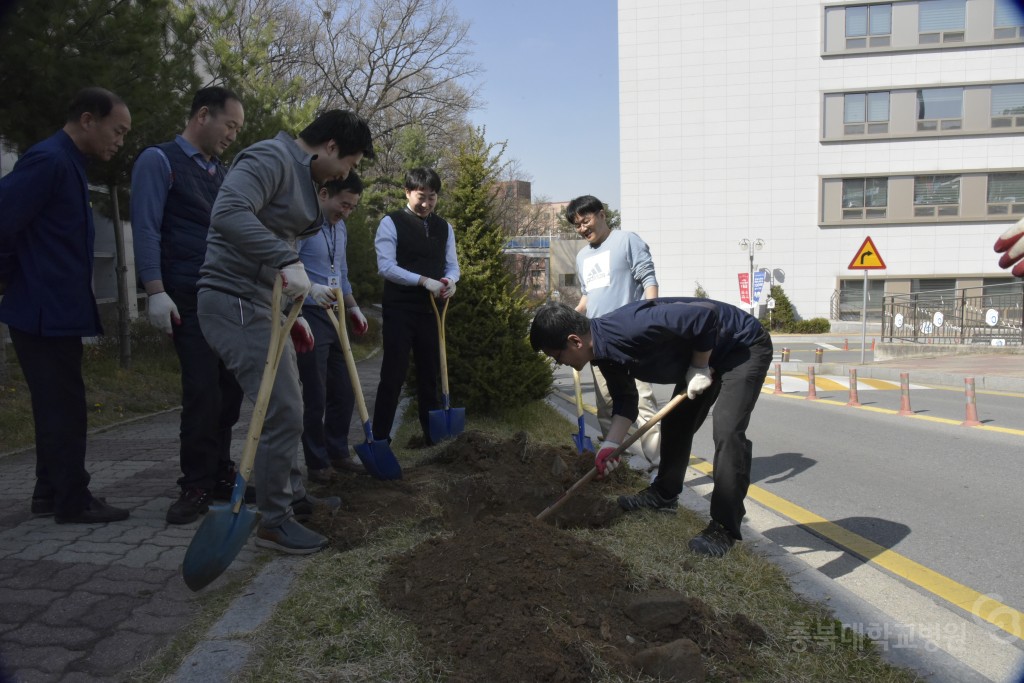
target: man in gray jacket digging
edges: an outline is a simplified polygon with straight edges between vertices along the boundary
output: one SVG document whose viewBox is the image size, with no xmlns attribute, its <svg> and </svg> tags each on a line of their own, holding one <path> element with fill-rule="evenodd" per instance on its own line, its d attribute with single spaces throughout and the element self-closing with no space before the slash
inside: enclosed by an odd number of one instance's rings
<svg viewBox="0 0 1024 683">
<path fill-rule="evenodd" d="M 284 297 L 299 306 L 311 285 L 297 252 L 297 241 L 318 234 L 323 223 L 317 192 L 321 184 L 346 177 L 364 157 L 374 158 L 371 132 L 366 122 L 353 113 L 335 109 L 321 114 L 294 139 L 284 132 L 241 151 L 227 174 L 213 207 L 205 262 L 200 272 L 198 306 L 200 324 L 207 341 L 233 373 L 249 399 L 255 401 L 265 363 L 272 324 L 282 324 L 270 319 L 271 294 L 275 278 L 282 277 Z M 310 517 L 315 503 L 335 509 L 341 506 L 339 498 L 315 499 L 305 491 L 297 461 L 298 447 L 303 428 L 303 405 L 294 352 L 313 348 L 313 336 L 301 316 L 291 330 L 292 344 L 285 347 L 267 411 L 253 472 L 261 518 L 255 544 L 292 554 L 309 554 L 324 548 L 328 540 L 296 521 Z"/>
</svg>

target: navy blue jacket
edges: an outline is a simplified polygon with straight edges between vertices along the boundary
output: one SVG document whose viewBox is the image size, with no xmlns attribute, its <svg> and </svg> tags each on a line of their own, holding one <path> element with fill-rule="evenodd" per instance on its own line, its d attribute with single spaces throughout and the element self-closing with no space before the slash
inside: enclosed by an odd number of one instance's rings
<svg viewBox="0 0 1024 683">
<path fill-rule="evenodd" d="M 85 169 L 86 158 L 63 130 L 52 136 L 34 145 L 19 159 L 11 173 L 0 179 L 0 255 L 3 259 L 0 275 L 6 282 L 6 293 L 0 301 L 0 320 L 15 329 L 42 336 L 94 336 L 103 333 L 93 291 L 93 275 L 95 230 Z"/>
<path fill-rule="evenodd" d="M 628 304 L 610 313 L 590 320 L 594 356 L 593 362 L 606 377 L 613 402 L 613 413 L 635 420 L 637 416 L 637 395 L 634 380 L 674 385 L 684 382 L 693 352 L 712 351 L 709 365 L 713 368 L 739 346 L 750 346 L 759 341 L 766 333 L 756 318 L 730 304 L 708 299 L 684 297 L 665 297 Z"/>
</svg>

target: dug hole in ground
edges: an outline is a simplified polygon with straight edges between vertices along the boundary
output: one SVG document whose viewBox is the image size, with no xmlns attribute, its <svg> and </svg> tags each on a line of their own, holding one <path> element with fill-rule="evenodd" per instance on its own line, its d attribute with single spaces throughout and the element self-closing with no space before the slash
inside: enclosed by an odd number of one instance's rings
<svg viewBox="0 0 1024 683">
<path fill-rule="evenodd" d="M 700 600 L 648 580 L 641 591 L 623 561 L 607 550 L 571 534 L 566 529 L 603 529 L 623 514 L 600 481 L 588 484 L 543 522 L 535 517 L 592 467 L 592 456 L 578 456 L 573 448 L 530 443 L 525 432 L 505 441 L 471 430 L 406 471 L 404 480 L 387 483 L 364 476 L 346 476 L 326 489 L 342 497 L 345 509 L 334 518 L 317 517 L 313 523 L 340 550 L 357 547 L 382 527 L 412 519 L 439 532 L 393 561 L 377 588 L 383 604 L 415 625 L 419 641 L 445 667 L 433 673 L 443 681 L 593 681 L 596 668 L 629 679 L 642 674 L 668 681 L 704 681 L 706 661 L 712 661 L 716 679 L 743 679 L 764 666 L 753 654 L 769 635 L 743 613 L 717 615 Z"/>
</svg>

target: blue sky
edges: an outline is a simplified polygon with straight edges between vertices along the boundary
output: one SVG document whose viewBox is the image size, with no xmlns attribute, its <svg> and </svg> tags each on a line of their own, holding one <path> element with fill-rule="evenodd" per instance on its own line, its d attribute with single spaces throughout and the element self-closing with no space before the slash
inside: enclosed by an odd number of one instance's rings
<svg viewBox="0 0 1024 683">
<path fill-rule="evenodd" d="M 452 0 L 451 4 L 461 19 L 470 23 L 471 50 L 484 71 L 478 78 L 483 106 L 469 115 L 474 124 L 486 126 L 487 141 L 508 140 L 506 156 L 519 160 L 522 171 L 531 176 L 534 201 L 541 195 L 551 201 L 564 201 L 583 194 L 593 194 L 615 209 L 619 209 L 619 162 L 617 32 L 617 4 L 615 0 Z"/>
</svg>

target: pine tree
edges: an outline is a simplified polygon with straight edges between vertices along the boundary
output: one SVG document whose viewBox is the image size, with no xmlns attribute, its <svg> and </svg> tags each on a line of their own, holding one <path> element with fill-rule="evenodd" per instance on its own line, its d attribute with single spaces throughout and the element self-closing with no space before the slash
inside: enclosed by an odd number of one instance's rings
<svg viewBox="0 0 1024 683">
<path fill-rule="evenodd" d="M 775 307 L 772 313 L 771 329 L 785 331 L 796 323 L 796 312 L 790 300 L 780 285 L 774 285 L 770 287 L 771 296 L 775 302 Z"/>
<path fill-rule="evenodd" d="M 530 316 L 525 297 L 518 292 L 506 267 L 502 250 L 504 243 L 503 231 L 493 218 L 495 211 L 495 183 L 502 150 L 487 143 L 482 130 L 474 130 L 449 159 L 454 176 L 449 190 L 443 190 L 439 213 L 454 227 L 461 272 L 456 294 L 450 301 L 446 324 L 448 365 L 452 404 L 487 414 L 499 414 L 502 409 L 545 397 L 552 380 L 551 366 L 531 349 L 527 339 Z"/>
</svg>

